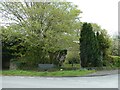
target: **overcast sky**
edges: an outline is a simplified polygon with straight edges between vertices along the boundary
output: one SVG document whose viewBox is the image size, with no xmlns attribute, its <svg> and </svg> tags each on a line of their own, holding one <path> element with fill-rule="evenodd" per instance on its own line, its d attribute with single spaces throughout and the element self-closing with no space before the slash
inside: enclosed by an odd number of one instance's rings
<svg viewBox="0 0 120 90">
<path fill-rule="evenodd" d="M 118 4 L 119 0 L 66 0 L 72 2 L 79 6 L 79 8 L 83 13 L 81 15 L 82 19 L 81 17 L 81 21 L 85 22 L 96 23 L 102 27 L 103 28 L 107 30 L 110 35 L 112 35 L 116 33 L 118 33 Z"/>
<path fill-rule="evenodd" d="M 85 22 L 96 23 L 102 27 L 102 28 L 107 30 L 110 35 L 112 35 L 118 33 L 118 1 L 120 0 L 65 0 L 67 1 L 75 3 L 83 13 L 81 15 L 82 19 L 81 17 L 81 21 Z M 4 1 L 2 0 L 0 0 L 0 1 Z M 1 22 L 1 18 L 0 20 Z"/>
</svg>

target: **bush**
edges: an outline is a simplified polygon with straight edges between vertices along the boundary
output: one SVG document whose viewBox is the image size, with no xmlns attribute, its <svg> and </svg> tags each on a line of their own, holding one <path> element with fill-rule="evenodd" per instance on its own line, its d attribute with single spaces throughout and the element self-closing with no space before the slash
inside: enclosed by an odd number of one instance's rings
<svg viewBox="0 0 120 90">
<path fill-rule="evenodd" d="M 79 64 L 80 62 L 80 60 L 79 51 L 68 51 L 68 53 L 66 59 L 66 63 L 69 64 Z"/>
<path fill-rule="evenodd" d="M 112 66 L 113 67 L 120 67 L 120 56 L 109 56 L 109 60 L 108 61 Z"/>
</svg>

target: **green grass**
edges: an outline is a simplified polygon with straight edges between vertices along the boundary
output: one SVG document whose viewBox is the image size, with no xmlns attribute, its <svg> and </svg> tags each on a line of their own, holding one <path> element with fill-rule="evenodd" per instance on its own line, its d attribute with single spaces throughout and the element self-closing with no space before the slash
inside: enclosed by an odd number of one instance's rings
<svg viewBox="0 0 120 90">
<path fill-rule="evenodd" d="M 74 69 L 72 68 L 77 69 L 79 69 L 80 68 L 80 64 L 74 64 L 73 68 L 72 65 L 73 64 L 64 64 L 62 67 L 62 68 L 67 69 Z"/>
<path fill-rule="evenodd" d="M 58 71 L 50 72 L 44 71 L 46 72 L 31 71 L 15 70 L 5 70 L 7 71 L 2 71 L 2 73 L 0 73 L 0 74 L 10 76 L 82 76 L 95 72 L 94 70 L 71 70 L 67 71 L 69 70 L 65 71 Z"/>
</svg>

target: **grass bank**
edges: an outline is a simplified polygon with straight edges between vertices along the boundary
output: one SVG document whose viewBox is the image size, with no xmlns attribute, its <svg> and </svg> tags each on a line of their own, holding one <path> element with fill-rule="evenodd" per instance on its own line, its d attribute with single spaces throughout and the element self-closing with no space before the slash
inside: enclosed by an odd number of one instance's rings
<svg viewBox="0 0 120 90">
<path fill-rule="evenodd" d="M 10 76 L 52 76 L 50 77 L 58 76 L 62 77 L 63 76 L 82 76 L 95 72 L 95 70 L 73 70 L 65 71 L 61 71 L 47 72 L 48 71 L 42 72 L 34 71 L 30 71 L 16 70 L 8 70 L 0 72 L 0 74 Z"/>
</svg>

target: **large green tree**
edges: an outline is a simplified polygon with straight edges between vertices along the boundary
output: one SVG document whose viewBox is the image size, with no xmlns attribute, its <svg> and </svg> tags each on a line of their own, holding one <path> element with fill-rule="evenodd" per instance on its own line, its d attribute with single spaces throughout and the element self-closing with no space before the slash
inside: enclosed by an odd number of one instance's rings
<svg viewBox="0 0 120 90">
<path fill-rule="evenodd" d="M 73 30 L 78 30 L 79 28 L 78 26 L 80 22 L 79 23 L 79 18 L 80 10 L 77 9 L 77 6 L 71 3 L 65 2 L 22 2 L 24 3 L 18 2 L 5 2 L 1 3 L 0 11 L 3 12 L 3 15 L 5 19 L 7 19 L 11 20 L 10 22 L 14 23 L 19 25 L 22 31 L 20 32 L 22 33 L 26 33 L 26 36 L 25 45 L 28 46 L 27 49 L 25 56 L 32 56 L 33 60 L 34 61 L 38 63 L 39 63 L 39 59 L 43 61 L 40 62 L 45 63 L 44 59 L 45 60 L 48 60 L 46 59 L 50 57 L 52 58 L 50 59 L 54 59 L 55 55 L 57 56 L 55 53 L 55 52 L 57 53 L 59 49 L 60 50 L 67 49 L 72 41 L 73 41 L 72 35 L 71 34 L 75 31 Z M 30 58 L 26 59 L 28 60 L 32 59 Z M 39 52 L 41 53 L 38 53 Z M 38 61 L 35 61 L 36 60 Z"/>
</svg>

